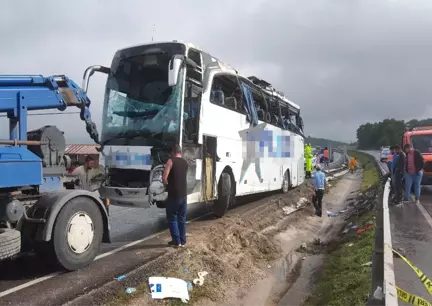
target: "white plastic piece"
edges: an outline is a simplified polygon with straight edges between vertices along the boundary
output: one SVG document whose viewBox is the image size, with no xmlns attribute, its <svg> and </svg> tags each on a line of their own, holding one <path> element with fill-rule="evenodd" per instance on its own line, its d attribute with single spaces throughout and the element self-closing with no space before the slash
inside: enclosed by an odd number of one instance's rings
<svg viewBox="0 0 432 306">
<path fill-rule="evenodd" d="M 181 299 L 183 303 L 187 303 L 189 300 L 189 294 L 187 286 L 187 282 L 183 280 L 175 278 L 159 277 L 149 277 L 149 284 L 152 298 L 155 299 L 176 298 Z"/>
<path fill-rule="evenodd" d="M 193 284 L 197 286 L 202 286 L 204 283 L 204 278 L 207 274 L 208 276 L 208 272 L 204 271 L 200 272 L 198 272 L 198 278 L 193 280 Z"/>
</svg>

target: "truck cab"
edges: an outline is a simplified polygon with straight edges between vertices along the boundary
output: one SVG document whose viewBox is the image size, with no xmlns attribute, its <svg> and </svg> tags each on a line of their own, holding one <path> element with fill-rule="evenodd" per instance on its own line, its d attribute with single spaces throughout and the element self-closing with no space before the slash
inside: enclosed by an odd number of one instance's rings
<svg viewBox="0 0 432 306">
<path fill-rule="evenodd" d="M 424 127 L 419 127 L 408 129 L 404 132 L 402 142 L 402 146 L 405 146 L 407 144 L 412 144 L 413 148 L 420 151 L 423 156 L 425 162 L 423 170 L 424 172 L 422 181 L 422 185 L 432 185 L 432 126 L 426 126 Z"/>
</svg>

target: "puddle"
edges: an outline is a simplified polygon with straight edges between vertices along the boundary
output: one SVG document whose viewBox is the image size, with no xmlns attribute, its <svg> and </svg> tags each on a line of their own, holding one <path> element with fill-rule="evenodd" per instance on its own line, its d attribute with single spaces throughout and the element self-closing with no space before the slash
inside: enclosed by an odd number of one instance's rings
<svg viewBox="0 0 432 306">
<path fill-rule="evenodd" d="M 311 255 L 313 256 L 308 256 L 302 261 L 301 270 L 296 280 L 280 300 L 277 306 L 301 305 L 304 299 L 309 295 L 313 288 L 314 280 L 316 274 L 320 268 L 323 263 L 325 256 L 323 255 Z"/>
</svg>

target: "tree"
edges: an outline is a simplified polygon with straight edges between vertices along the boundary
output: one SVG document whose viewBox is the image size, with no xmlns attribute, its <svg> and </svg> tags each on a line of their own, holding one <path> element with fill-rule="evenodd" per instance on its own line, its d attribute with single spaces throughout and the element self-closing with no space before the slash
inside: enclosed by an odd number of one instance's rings
<svg viewBox="0 0 432 306">
<path fill-rule="evenodd" d="M 390 146 L 400 144 L 402 137 L 406 124 L 403 120 L 387 119 L 380 122 L 370 123 L 369 122 L 360 126 L 357 130 L 357 144 L 358 149 L 378 149 L 382 146 Z M 423 122 L 429 120 L 432 126 L 432 119 L 429 119 L 420 121 L 414 120 L 408 121 L 412 124 L 417 126 L 424 125 Z"/>
</svg>

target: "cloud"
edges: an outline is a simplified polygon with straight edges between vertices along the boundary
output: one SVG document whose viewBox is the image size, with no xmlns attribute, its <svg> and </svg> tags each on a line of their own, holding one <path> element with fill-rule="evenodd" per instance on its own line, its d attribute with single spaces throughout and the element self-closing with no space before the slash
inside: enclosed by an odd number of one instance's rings
<svg viewBox="0 0 432 306">
<path fill-rule="evenodd" d="M 27 1 L 25 6 L 12 2 L 0 3 L 0 73 L 53 74 L 66 74 L 79 83 L 85 68 L 93 64 L 108 65 L 115 51 L 126 46 L 150 42 L 155 23 L 155 39 L 159 41 L 175 39 L 192 42 L 246 74 L 264 78 L 286 94 L 293 101 L 301 106 L 307 132 L 315 136 L 346 140 L 354 140 L 356 127 L 366 121 L 374 121 L 390 117 L 409 118 L 432 116 L 429 104 L 432 94 L 430 83 L 432 79 L 432 43 L 430 39 L 432 26 L 432 2 L 425 0 L 269 0 L 204 2 L 196 0 L 180 1 L 82 1 L 64 2 L 54 5 L 50 0 L 42 0 L 35 2 Z M 30 118 L 30 127 L 35 128 L 48 123 L 58 125 L 70 139 L 86 139 L 85 128 L 76 115 L 60 116 L 36 116 Z M 102 112 L 104 77 L 99 76 L 92 79 L 90 94 L 94 119 L 99 125 Z M 7 126 L 4 120 L 0 120 L 3 133 Z"/>
</svg>

